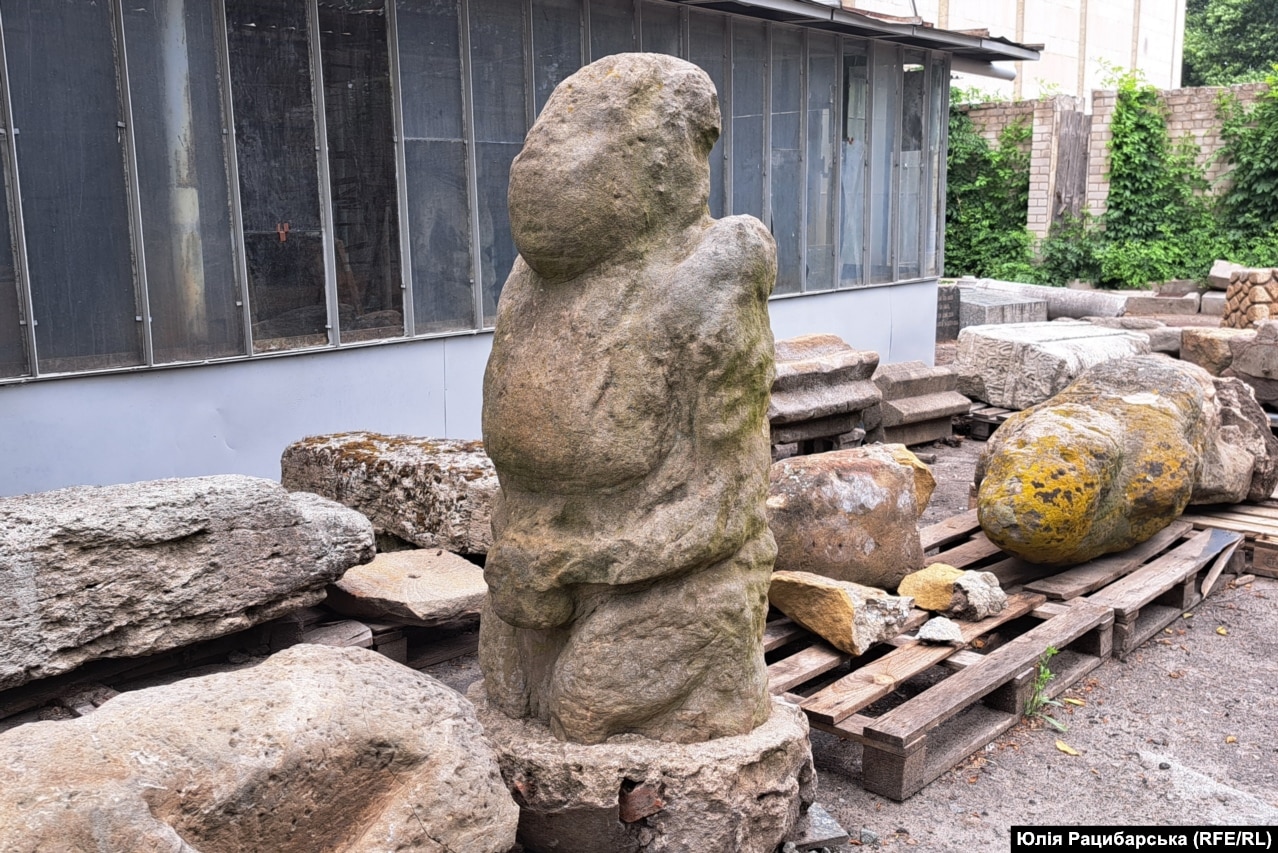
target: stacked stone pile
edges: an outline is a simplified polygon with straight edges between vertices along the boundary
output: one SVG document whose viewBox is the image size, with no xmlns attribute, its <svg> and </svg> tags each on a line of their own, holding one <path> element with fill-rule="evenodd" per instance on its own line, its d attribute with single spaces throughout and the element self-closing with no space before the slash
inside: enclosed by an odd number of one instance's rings
<svg viewBox="0 0 1278 853">
<path fill-rule="evenodd" d="M 835 335 L 808 335 L 775 342 L 776 374 L 772 387 L 768 413 L 773 446 L 798 444 L 800 453 L 836 449 L 884 440 L 880 407 L 882 395 L 872 379 L 879 364 L 878 352 L 855 350 Z"/>
<path fill-rule="evenodd" d="M 1226 305 L 1221 325 L 1228 328 L 1252 328 L 1267 320 L 1278 319 L 1278 297 L 1278 268 L 1244 269 L 1232 270 L 1226 296 Z"/>
</svg>

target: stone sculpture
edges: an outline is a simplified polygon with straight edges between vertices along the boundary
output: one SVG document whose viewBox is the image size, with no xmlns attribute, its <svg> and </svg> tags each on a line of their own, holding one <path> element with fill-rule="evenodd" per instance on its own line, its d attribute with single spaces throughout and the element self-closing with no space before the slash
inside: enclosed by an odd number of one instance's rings
<svg viewBox="0 0 1278 853">
<path fill-rule="evenodd" d="M 993 435 L 978 466 L 978 515 L 985 534 L 1002 549 L 1031 562 L 1049 565 L 1073 564 L 1138 545 L 1169 524 L 1192 502 L 1236 502 L 1256 493 L 1271 493 L 1274 485 L 1273 445 L 1259 437 L 1253 418 L 1264 418 L 1252 399 L 1231 386 L 1218 394 L 1211 376 L 1196 365 L 1152 355 L 1106 362 L 1093 367 L 1053 399 L 1014 415 Z"/>
<path fill-rule="evenodd" d="M 550 98 L 510 171 L 509 207 L 513 238 L 520 253 L 501 295 L 484 387 L 483 440 L 501 481 L 485 573 L 491 594 L 481 622 L 481 661 L 489 703 L 512 717 L 544 720 L 560 740 L 597 744 L 618 733 L 636 733 L 658 740 L 693 742 L 746 733 L 768 719 L 770 705 L 760 644 L 775 546 L 764 515 L 770 457 L 767 406 L 775 368 L 766 302 L 775 278 L 775 243 L 760 221 L 744 215 L 715 220 L 708 215 L 708 154 L 719 133 L 718 99 L 708 76 L 691 64 L 656 54 L 623 54 L 591 64 L 562 83 Z"/>
<path fill-rule="evenodd" d="M 521 254 L 502 292 L 484 388 L 484 440 L 500 481 L 485 575 L 490 591 L 481 620 L 480 663 L 486 679 L 469 692 L 499 753 L 502 773 L 521 803 L 519 839 L 524 849 L 640 851 L 715 849 L 769 853 L 777 848 L 811 799 L 814 775 L 804 713 L 794 704 L 769 698 L 761 643 L 775 546 L 765 515 L 769 465 L 768 391 L 775 374 L 767 301 L 776 274 L 774 242 L 762 224 L 748 216 L 710 219 L 708 154 L 718 135 L 719 117 L 715 88 L 701 69 L 671 56 L 620 53 L 585 67 L 557 86 L 512 167 L 509 196 L 512 232 Z"/>
</svg>

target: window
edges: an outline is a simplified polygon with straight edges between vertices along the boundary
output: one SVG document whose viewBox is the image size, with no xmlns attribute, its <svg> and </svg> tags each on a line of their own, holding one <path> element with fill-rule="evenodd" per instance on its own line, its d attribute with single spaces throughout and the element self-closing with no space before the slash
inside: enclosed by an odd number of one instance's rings
<svg viewBox="0 0 1278 853">
<path fill-rule="evenodd" d="M 755 215 L 770 228 L 778 243 L 778 296 L 932 277 L 939 270 L 947 71 L 944 55 L 691 6 L 640 0 L 166 0 L 130 5 L 114 0 L 0 0 L 0 104 L 9 104 L 0 131 L 0 380 L 232 358 L 454 333 L 492 327 L 500 290 L 516 259 L 506 207 L 508 172 L 531 122 L 556 85 L 591 58 L 636 49 L 681 55 L 706 70 L 720 92 L 723 130 L 710 155 L 710 213 Z"/>
</svg>

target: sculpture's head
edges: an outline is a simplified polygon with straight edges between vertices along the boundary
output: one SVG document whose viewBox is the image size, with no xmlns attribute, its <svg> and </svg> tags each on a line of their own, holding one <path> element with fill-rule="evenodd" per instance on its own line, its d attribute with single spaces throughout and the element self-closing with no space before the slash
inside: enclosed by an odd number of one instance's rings
<svg viewBox="0 0 1278 853">
<path fill-rule="evenodd" d="M 656 235 L 677 233 L 708 214 L 709 178 L 708 155 L 721 130 L 716 90 L 706 73 L 691 63 L 667 55 L 630 53 L 606 57 L 576 72 L 557 87 L 528 135 L 510 170 L 509 211 L 515 245 L 526 262 L 542 277 L 554 281 L 568 280 Z"/>
</svg>

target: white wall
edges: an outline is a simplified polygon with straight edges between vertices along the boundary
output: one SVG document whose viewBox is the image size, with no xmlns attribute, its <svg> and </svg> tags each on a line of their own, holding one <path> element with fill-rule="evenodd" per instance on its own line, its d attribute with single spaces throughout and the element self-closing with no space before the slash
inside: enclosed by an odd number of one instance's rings
<svg viewBox="0 0 1278 853">
<path fill-rule="evenodd" d="M 479 438 L 482 379 L 492 336 L 479 334 L 223 364 L 0 385 L 0 495 L 12 495 L 82 484 L 97 485 L 170 477 L 239 472 L 278 480 L 280 455 L 288 444 L 305 436 L 355 430 L 461 438 Z M 774 300 L 770 305 L 774 333 L 779 339 L 817 332 L 838 334 L 854 348 L 878 350 L 882 361 L 934 360 L 936 283 L 921 283 Z"/>
</svg>

